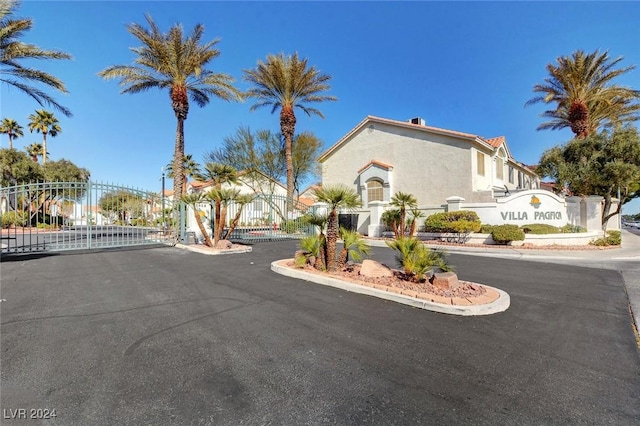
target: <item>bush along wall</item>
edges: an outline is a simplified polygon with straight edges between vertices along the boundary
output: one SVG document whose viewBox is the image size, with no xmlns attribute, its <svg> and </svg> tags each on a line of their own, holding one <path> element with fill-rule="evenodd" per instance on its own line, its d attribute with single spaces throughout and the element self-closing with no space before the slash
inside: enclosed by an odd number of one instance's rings
<svg viewBox="0 0 640 426">
<path fill-rule="evenodd" d="M 468 211 L 463 210 L 459 211 L 436 213 L 428 217 L 425 221 L 425 231 L 428 232 L 448 234 L 454 234 L 457 242 L 462 243 L 466 241 L 469 234 L 480 231 L 482 225 L 478 215 L 473 211 Z"/>
<path fill-rule="evenodd" d="M 492 237 L 495 242 L 501 244 L 507 244 L 513 241 L 523 241 L 525 238 L 525 232 L 516 225 L 508 224 L 502 225 L 496 225 L 492 227 L 491 234 Z"/>
</svg>

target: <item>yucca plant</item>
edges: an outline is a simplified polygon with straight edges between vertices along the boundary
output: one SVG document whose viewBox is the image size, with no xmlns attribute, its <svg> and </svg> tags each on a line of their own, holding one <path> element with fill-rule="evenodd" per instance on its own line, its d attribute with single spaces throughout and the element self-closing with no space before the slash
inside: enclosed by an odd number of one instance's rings
<svg viewBox="0 0 640 426">
<path fill-rule="evenodd" d="M 343 241 L 343 247 L 340 253 L 338 263 L 340 267 L 344 267 L 349 259 L 352 259 L 358 261 L 362 259 L 363 255 L 369 255 L 371 250 L 369 245 L 361 236 L 357 231 L 349 230 L 345 228 L 340 228 L 340 236 Z"/>
</svg>

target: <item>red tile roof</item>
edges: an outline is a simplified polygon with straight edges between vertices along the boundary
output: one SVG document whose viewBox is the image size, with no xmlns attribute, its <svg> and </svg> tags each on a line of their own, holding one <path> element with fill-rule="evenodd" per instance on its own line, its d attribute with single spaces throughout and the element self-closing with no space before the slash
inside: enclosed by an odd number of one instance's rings
<svg viewBox="0 0 640 426">
<path fill-rule="evenodd" d="M 485 141 L 495 148 L 499 148 L 502 144 L 504 144 L 506 140 L 504 136 L 500 136 L 493 138 L 485 139 Z"/>
<path fill-rule="evenodd" d="M 389 170 L 393 169 L 393 166 L 376 160 L 372 160 L 364 166 L 359 170 L 358 169 L 358 173 L 360 173 L 369 167 L 373 165 L 376 165 L 384 169 Z"/>
</svg>

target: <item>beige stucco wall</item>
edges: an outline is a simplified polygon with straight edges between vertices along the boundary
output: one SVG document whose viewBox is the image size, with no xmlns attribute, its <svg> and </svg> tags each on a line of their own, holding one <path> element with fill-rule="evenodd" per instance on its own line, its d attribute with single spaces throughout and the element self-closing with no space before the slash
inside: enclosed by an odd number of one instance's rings
<svg viewBox="0 0 640 426">
<path fill-rule="evenodd" d="M 451 195 L 463 196 L 467 201 L 476 201 L 473 186 L 476 172 L 475 157 L 476 153 L 471 141 L 417 130 L 401 128 L 380 123 L 370 123 L 325 159 L 322 165 L 322 179 L 323 185 L 343 183 L 351 186 L 361 194 L 367 182 L 359 182 L 358 170 L 374 159 L 393 166 L 390 193 L 392 195 L 399 191 L 413 194 L 418 200 L 419 206 L 441 205 Z M 493 172 L 490 161 L 491 153 L 487 149 L 485 170 L 488 180 Z M 485 189 L 490 189 L 484 184 Z"/>
</svg>

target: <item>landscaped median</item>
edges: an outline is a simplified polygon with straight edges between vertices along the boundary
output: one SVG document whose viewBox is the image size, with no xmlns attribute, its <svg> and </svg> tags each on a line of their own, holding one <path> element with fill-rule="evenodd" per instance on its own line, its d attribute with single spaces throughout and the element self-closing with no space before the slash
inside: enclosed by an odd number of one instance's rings
<svg viewBox="0 0 640 426">
<path fill-rule="evenodd" d="M 472 316 L 487 315 L 505 311 L 510 305 L 510 298 L 507 293 L 499 289 L 485 285 L 475 284 L 484 288 L 484 292 L 480 296 L 449 297 L 428 293 L 420 293 L 415 291 L 363 281 L 358 281 L 344 277 L 333 276 L 323 272 L 300 268 L 295 266 L 294 259 L 284 259 L 272 262 L 271 270 L 279 274 L 319 284 L 380 298 L 431 311 L 455 315 Z"/>
</svg>

